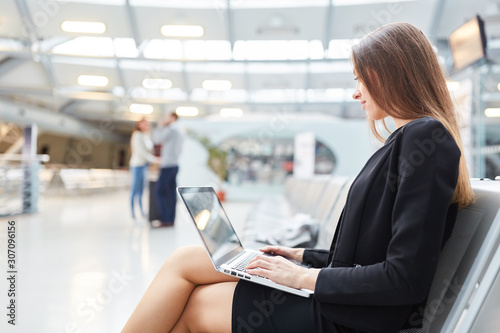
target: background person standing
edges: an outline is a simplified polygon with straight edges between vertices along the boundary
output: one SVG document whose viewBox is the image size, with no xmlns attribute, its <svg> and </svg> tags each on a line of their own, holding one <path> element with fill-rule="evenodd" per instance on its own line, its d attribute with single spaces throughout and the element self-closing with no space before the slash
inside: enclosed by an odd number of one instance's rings
<svg viewBox="0 0 500 333">
<path fill-rule="evenodd" d="M 130 196 L 132 219 L 136 219 L 134 207 L 134 201 L 137 201 L 140 209 L 141 217 L 145 218 L 145 215 L 142 204 L 142 198 L 145 180 L 146 169 L 147 169 L 149 163 L 157 163 L 159 159 L 152 154 L 153 147 L 153 143 L 149 135 L 150 123 L 143 118 L 135 124 L 130 143 L 131 157 L 129 162 L 130 170 L 132 176 L 131 193 L 131 198 Z"/>
<path fill-rule="evenodd" d="M 153 227 L 173 226 L 175 220 L 176 206 L 176 176 L 178 172 L 178 159 L 181 152 L 184 140 L 184 135 L 183 131 L 179 126 L 177 122 L 178 117 L 176 113 L 172 112 L 163 121 L 159 123 L 153 137 L 155 143 L 162 145 L 160 157 L 160 174 L 156 186 L 156 198 L 157 208 L 161 219 L 159 224 L 153 223 Z"/>
</svg>

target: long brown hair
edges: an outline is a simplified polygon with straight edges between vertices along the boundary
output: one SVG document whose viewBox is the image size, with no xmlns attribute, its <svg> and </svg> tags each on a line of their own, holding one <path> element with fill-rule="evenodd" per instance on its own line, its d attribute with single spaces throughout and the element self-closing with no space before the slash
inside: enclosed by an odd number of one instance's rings
<svg viewBox="0 0 500 333">
<path fill-rule="evenodd" d="M 459 167 L 459 175 L 452 201 L 457 203 L 460 208 L 466 206 L 474 201 L 474 194 L 470 184 L 469 176 L 464 156 L 462 142 L 458 122 L 458 116 L 447 88 L 444 73 L 439 64 L 436 54 L 429 41 L 419 29 L 408 23 L 391 23 L 383 26 L 366 36 L 353 48 L 351 58 L 358 78 L 364 85 L 372 97 L 375 104 L 382 110 L 392 117 L 404 119 L 415 119 L 427 116 L 433 117 L 442 123 L 453 137 L 461 152 Z M 370 128 L 377 139 L 383 142 L 386 141 L 379 132 L 374 121 L 369 119 Z M 384 121 L 383 126 L 388 129 Z"/>
</svg>

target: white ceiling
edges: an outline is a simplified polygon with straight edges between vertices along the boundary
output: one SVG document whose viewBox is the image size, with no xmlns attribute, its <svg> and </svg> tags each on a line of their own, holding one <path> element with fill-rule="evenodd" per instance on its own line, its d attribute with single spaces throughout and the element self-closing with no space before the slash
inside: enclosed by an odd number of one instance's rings
<svg viewBox="0 0 500 333">
<path fill-rule="evenodd" d="M 110 115 L 117 121 L 131 119 L 127 107 L 132 103 L 151 103 L 154 107 L 154 117 L 181 105 L 193 105 L 199 107 L 201 115 L 217 113 L 221 107 L 241 107 L 247 112 L 268 112 L 285 107 L 295 112 L 325 113 L 343 117 L 361 117 L 365 114 L 358 104 L 350 102 L 350 94 L 354 84 L 349 59 L 332 59 L 321 54 L 322 59 L 310 59 L 307 52 L 290 53 L 288 58 L 301 57 L 297 60 L 239 60 L 229 46 L 244 47 L 237 41 L 304 41 L 303 45 L 312 49 L 321 42 L 327 56 L 330 40 L 358 38 L 385 23 L 404 20 L 415 24 L 441 48 L 439 52 L 446 56 L 446 39 L 451 32 L 475 14 L 480 14 L 488 18 L 491 25 L 489 38 L 497 38 L 495 17 L 500 15 L 499 1 L 483 0 L 420 0 L 397 2 L 379 2 L 363 5 L 337 5 L 347 1 L 329 0 L 300 1 L 296 0 L 129 0 L 76 1 L 38 0 L 1 0 L 0 5 L 0 98 L 40 105 L 54 112 L 64 113 L 78 119 L 98 119 L 103 114 Z M 95 57 L 54 54 L 54 48 L 82 35 L 63 32 L 59 26 L 64 20 L 104 22 L 107 30 L 100 37 L 121 38 L 129 38 L 137 55 L 119 57 L 112 55 Z M 165 39 L 159 31 L 163 24 L 194 24 L 204 26 L 205 35 L 197 40 L 227 41 L 214 50 L 192 51 L 190 57 L 181 56 L 175 60 L 146 59 L 144 51 L 158 39 Z M 110 82 L 103 88 L 91 88 L 79 86 L 76 78 L 81 74 L 107 76 Z M 210 92 L 202 90 L 201 85 L 205 79 L 223 79 L 232 81 L 232 90 L 225 92 Z M 172 89 L 163 91 L 153 91 L 142 88 L 142 80 L 149 77 L 166 78 L 172 81 Z M 159 42 L 166 54 L 174 49 L 168 43 L 183 45 L 185 53 L 190 46 L 184 40 L 177 42 Z M 216 50 L 228 46 L 226 60 L 194 60 L 217 57 Z M 95 42 L 86 51 L 106 53 L 104 47 Z M 287 45 L 274 42 L 267 48 L 277 46 L 278 50 Z"/>
</svg>

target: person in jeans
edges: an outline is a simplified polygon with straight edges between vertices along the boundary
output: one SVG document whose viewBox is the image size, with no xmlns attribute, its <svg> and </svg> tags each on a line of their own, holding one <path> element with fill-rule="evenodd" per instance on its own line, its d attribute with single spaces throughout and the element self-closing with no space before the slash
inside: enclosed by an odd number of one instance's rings
<svg viewBox="0 0 500 333">
<path fill-rule="evenodd" d="M 157 158 L 152 153 L 153 147 L 153 143 L 149 135 L 150 123 L 143 118 L 135 124 L 130 143 L 131 157 L 129 162 L 130 170 L 132 176 L 131 193 L 130 197 L 132 218 L 136 220 L 134 204 L 136 200 L 140 209 L 141 217 L 145 217 L 142 202 L 142 196 L 144 187 L 146 170 L 149 163 L 158 163 Z"/>
<path fill-rule="evenodd" d="M 155 192 L 157 208 L 161 219 L 159 223 L 153 223 L 153 227 L 164 227 L 173 226 L 175 220 L 176 208 L 176 176 L 179 170 L 178 161 L 182 148 L 184 140 L 184 133 L 177 123 L 178 115 L 174 112 L 168 115 L 165 120 L 159 123 L 153 137 L 155 143 L 162 145 L 160 157 L 160 173 Z"/>
</svg>

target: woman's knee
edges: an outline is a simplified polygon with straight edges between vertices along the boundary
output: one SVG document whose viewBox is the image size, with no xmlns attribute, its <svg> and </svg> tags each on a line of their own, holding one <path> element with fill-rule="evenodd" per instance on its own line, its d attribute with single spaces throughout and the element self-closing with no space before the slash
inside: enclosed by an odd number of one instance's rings
<svg viewBox="0 0 500 333">
<path fill-rule="evenodd" d="M 187 246 L 181 247 L 175 250 L 167 259 L 163 265 L 162 269 L 166 269 L 170 270 L 174 269 L 179 270 L 184 273 L 187 271 L 189 271 L 197 266 L 196 262 L 202 260 L 206 257 L 208 259 L 205 249 L 199 245 L 193 245 L 191 246 Z"/>
</svg>

